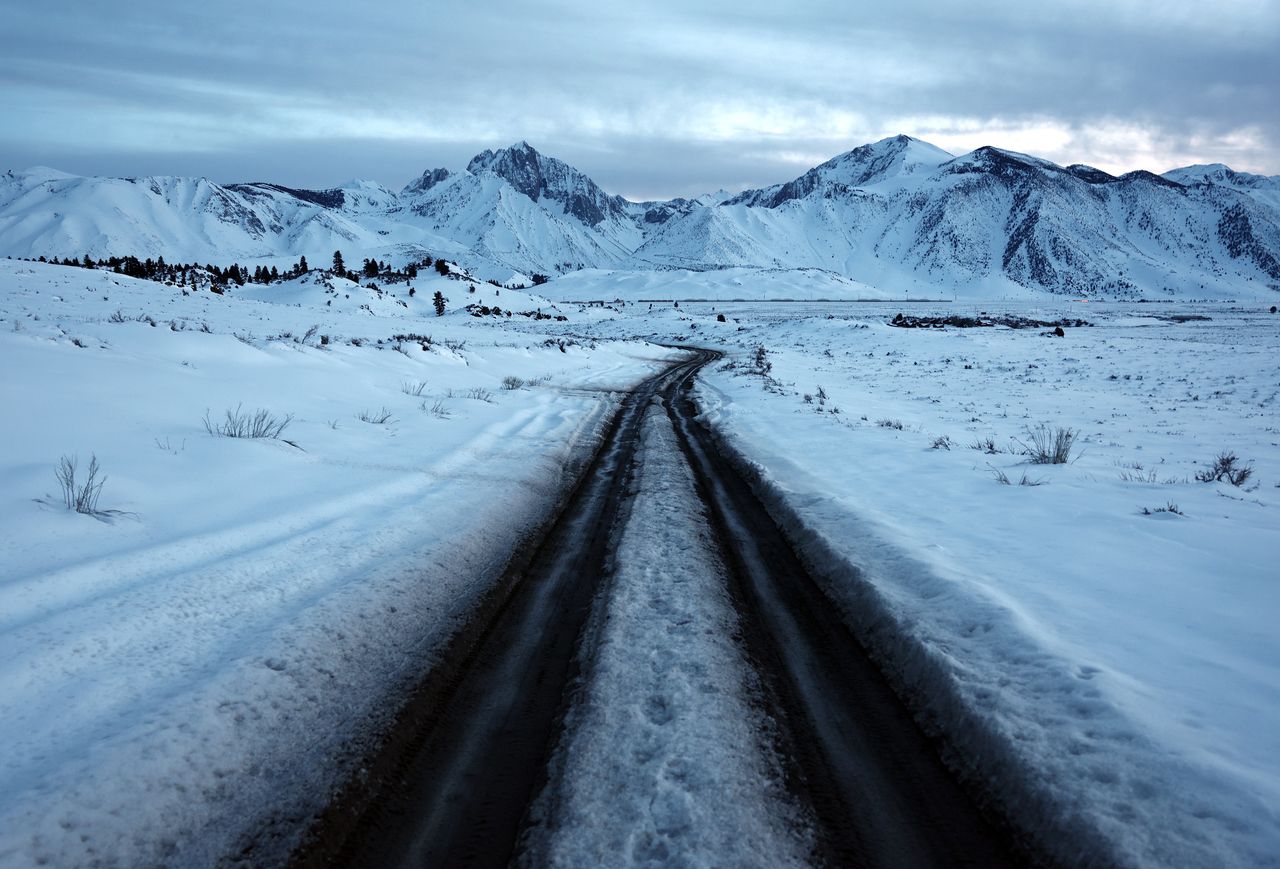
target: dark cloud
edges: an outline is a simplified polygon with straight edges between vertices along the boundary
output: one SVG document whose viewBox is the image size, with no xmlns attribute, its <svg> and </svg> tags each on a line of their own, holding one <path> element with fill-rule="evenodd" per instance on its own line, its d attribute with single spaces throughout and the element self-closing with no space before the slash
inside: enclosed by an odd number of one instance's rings
<svg viewBox="0 0 1280 869">
<path fill-rule="evenodd" d="M 637 198 L 773 183 L 857 144 L 902 130 L 958 152 L 985 142 L 1120 170 L 1218 159 L 1252 171 L 1280 172 L 1280 58 L 1280 7 L 1268 0 L 1233 0 L 1208 6 L 1173 0 L 1157 3 L 1073 2 L 1045 5 L 977 0 L 961 4 L 897 0 L 890 4 L 738 2 L 600 4 L 566 0 L 474 2 L 466 9 L 396 0 L 363 6 L 322 2 L 213 0 L 191 5 L 143 0 L 57 0 L 7 9 L 0 45 L 0 167 L 44 163 L 88 174 L 198 173 L 224 180 L 268 177 L 285 183 L 318 187 L 359 175 L 396 187 L 431 165 L 460 167 L 473 152 L 523 139 L 586 170 L 606 187 Z"/>
</svg>

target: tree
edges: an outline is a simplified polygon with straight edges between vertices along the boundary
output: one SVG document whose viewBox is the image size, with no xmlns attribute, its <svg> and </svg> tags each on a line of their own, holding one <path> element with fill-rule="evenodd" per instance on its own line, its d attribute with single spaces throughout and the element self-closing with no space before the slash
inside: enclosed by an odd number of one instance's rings
<svg viewBox="0 0 1280 869">
<path fill-rule="evenodd" d="M 305 256 L 302 256 L 297 266 L 297 272 L 299 275 L 307 273 L 310 270 L 306 260 Z"/>
<path fill-rule="evenodd" d="M 340 250 L 335 250 L 333 257 L 333 264 L 332 268 L 334 273 L 341 276 L 345 274 L 345 265 L 342 254 Z"/>
<path fill-rule="evenodd" d="M 416 279 L 418 272 L 418 267 L 414 264 L 411 263 L 406 266 L 405 272 L 409 280 Z"/>
<path fill-rule="evenodd" d="M 435 261 L 434 266 L 438 274 L 442 276 L 447 276 L 449 273 L 449 267 L 447 262 L 442 258 Z"/>
<path fill-rule="evenodd" d="M 369 259 L 365 259 L 363 266 L 363 274 L 367 277 L 377 277 L 379 272 L 379 267 L 376 260 Z"/>
<path fill-rule="evenodd" d="M 433 303 L 437 316 L 441 316 L 444 314 L 446 304 L 445 299 L 441 291 L 435 291 L 433 298 Z"/>
<path fill-rule="evenodd" d="M 539 285 L 547 283 L 549 281 L 549 277 L 544 274 L 536 273 L 532 275 L 532 280 L 534 285 Z"/>
</svg>

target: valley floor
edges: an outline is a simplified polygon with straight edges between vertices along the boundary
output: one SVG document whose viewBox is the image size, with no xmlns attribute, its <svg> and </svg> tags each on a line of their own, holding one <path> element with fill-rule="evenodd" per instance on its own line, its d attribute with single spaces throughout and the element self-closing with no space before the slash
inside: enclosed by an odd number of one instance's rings
<svg viewBox="0 0 1280 869">
<path fill-rule="evenodd" d="M 7 414 L 0 445 L 0 864 L 209 864 L 254 842 L 256 859 L 287 853 L 305 819 L 339 782 L 391 711 L 384 702 L 421 672 L 512 552 L 556 505 L 623 390 L 674 357 L 654 341 L 725 348 L 728 360 L 705 373 L 696 398 L 806 560 L 927 725 L 951 740 L 963 771 L 1043 832 L 1067 860 L 1102 849 L 1128 865 L 1275 865 L 1280 849 L 1280 593 L 1275 566 L 1280 557 L 1280 320 L 1255 307 L 1043 303 L 990 312 L 1091 321 L 1057 338 L 1041 328 L 893 329 L 889 304 L 560 305 L 567 322 L 430 314 L 427 303 L 301 284 L 280 305 L 266 288 L 225 298 L 69 268 L 0 261 L 0 397 Z M 78 456 L 81 480 L 92 452 L 107 473 L 99 520 L 64 510 L 53 472 L 60 456 Z M 295 416 L 277 439 L 213 438 L 203 425 L 239 406 Z M 1039 423 L 1079 431 L 1068 464 L 1030 465 L 1022 450 Z M 1243 486 L 1198 482 L 1195 475 L 1226 450 L 1253 472 Z M 610 635 L 646 631 L 640 604 L 620 609 Z M 458 281 L 430 278 L 417 291 L 450 290 L 450 311 L 469 301 Z M 503 291 L 503 305 L 553 310 L 547 301 Z M 627 577 L 640 603 L 653 576 Z M 672 547 L 699 530 L 672 525 Z M 583 730 L 584 751 L 608 754 Z M 932 313 L 977 313 L 958 303 Z"/>
</svg>

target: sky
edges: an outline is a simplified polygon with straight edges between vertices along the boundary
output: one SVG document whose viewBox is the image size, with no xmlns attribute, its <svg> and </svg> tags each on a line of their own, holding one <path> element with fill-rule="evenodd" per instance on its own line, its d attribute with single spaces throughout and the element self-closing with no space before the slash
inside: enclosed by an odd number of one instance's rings
<svg viewBox="0 0 1280 869">
<path fill-rule="evenodd" d="M 1239 170 L 1280 175 L 1280 0 L 1011 2 L 1006 0 L 855 2 L 851 0 L 630 0 L 470 0 L 469 4 L 397 0 L 366 4 L 326 0 L 0 0 L 0 170 L 42 165 L 88 175 L 200 175 L 222 182 L 264 180 L 300 187 L 328 187 L 358 177 L 398 188 L 430 167 L 463 168 L 474 153 L 523 140 L 580 168 L 610 192 L 641 200 L 740 189 L 788 180 L 839 152 L 905 132 L 958 154 L 986 144 L 1034 154 L 1064 164 L 1084 162 L 1116 173 L 1141 168 L 1159 172 L 1190 163 L 1224 162 Z"/>
</svg>

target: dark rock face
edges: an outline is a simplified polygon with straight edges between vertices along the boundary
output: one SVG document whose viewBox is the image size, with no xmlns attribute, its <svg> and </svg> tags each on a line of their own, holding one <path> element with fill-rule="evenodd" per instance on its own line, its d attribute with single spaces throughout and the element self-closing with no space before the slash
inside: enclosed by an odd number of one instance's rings
<svg viewBox="0 0 1280 869">
<path fill-rule="evenodd" d="M 401 191 L 401 195 L 411 195 L 424 192 L 432 188 L 449 177 L 451 173 L 443 167 L 425 171 L 418 179 L 411 182 Z"/>
<path fill-rule="evenodd" d="M 345 195 L 342 190 L 337 189 L 320 191 L 290 188 L 274 184 L 262 182 L 231 185 L 227 188 L 243 195 L 254 197 L 258 197 L 266 195 L 265 191 L 273 191 L 291 196 L 296 199 L 330 209 L 338 209 L 342 207 L 345 201 Z"/>
</svg>

